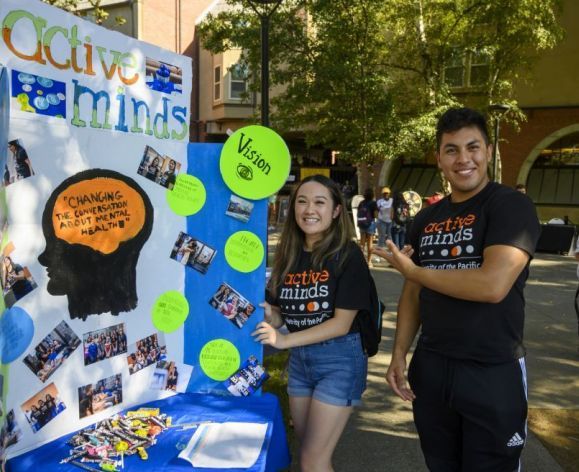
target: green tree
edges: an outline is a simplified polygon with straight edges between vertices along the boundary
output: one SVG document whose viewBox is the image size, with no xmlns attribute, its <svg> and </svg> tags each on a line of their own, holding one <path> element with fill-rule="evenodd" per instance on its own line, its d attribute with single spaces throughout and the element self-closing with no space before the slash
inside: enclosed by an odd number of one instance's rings
<svg viewBox="0 0 579 472">
<path fill-rule="evenodd" d="M 507 119 L 515 123 L 525 118 L 517 106 L 512 84 L 522 78 L 539 55 L 556 44 L 563 34 L 556 18 L 562 4 L 560 0 L 285 0 L 271 20 L 271 83 L 285 87 L 274 99 L 273 125 L 283 131 L 301 131 L 309 145 L 320 144 L 340 152 L 341 157 L 357 163 L 370 165 L 401 156 L 420 159 L 433 151 L 434 124 L 442 111 L 449 106 L 463 104 L 485 109 L 493 102 L 507 103 L 511 107 Z M 259 20 L 245 1 L 228 0 L 231 9 L 210 17 L 199 27 L 203 43 L 209 51 L 216 53 L 234 47 L 243 49 L 243 60 L 258 78 L 260 53 Z M 252 80 L 254 89 L 259 86 L 258 81 Z M 368 170 L 368 165 L 360 165 L 361 170 Z"/>
<path fill-rule="evenodd" d="M 388 144 L 394 125 L 388 79 L 383 66 L 383 23 L 382 0 L 285 0 L 271 19 L 270 46 L 270 80 L 273 85 L 284 85 L 283 91 L 273 99 L 272 124 L 282 132 L 302 131 L 308 146 L 322 145 L 339 152 L 340 159 L 362 164 L 364 170 L 388 156 Z M 260 60 L 259 20 L 246 2 L 229 0 L 230 9 L 207 18 L 199 30 L 204 47 L 215 54 L 231 48 L 242 48 L 242 58 L 251 74 L 250 83 L 255 91 L 259 88 Z"/>
<path fill-rule="evenodd" d="M 557 21 L 557 15 L 561 10 L 561 0 L 388 0 L 386 8 L 388 29 L 386 42 L 389 50 L 388 70 L 391 77 L 395 77 L 393 90 L 397 111 L 402 117 L 402 126 L 393 143 L 393 151 L 397 155 L 420 158 L 433 150 L 435 122 L 441 111 L 451 105 L 468 105 L 484 110 L 492 103 L 504 103 L 511 107 L 506 119 L 516 124 L 525 118 L 519 108 L 513 88 L 515 82 L 523 79 L 542 52 L 555 46 L 562 36 L 562 30 Z"/>
<path fill-rule="evenodd" d="M 88 12 L 94 19 L 95 23 L 100 25 L 110 17 L 109 13 L 101 7 L 102 0 L 41 0 L 46 3 L 52 5 L 79 16 L 86 16 Z M 126 19 L 120 15 L 114 18 L 116 25 L 121 25 L 125 23 Z M 88 9 L 80 9 L 80 7 L 88 7 Z"/>
</svg>

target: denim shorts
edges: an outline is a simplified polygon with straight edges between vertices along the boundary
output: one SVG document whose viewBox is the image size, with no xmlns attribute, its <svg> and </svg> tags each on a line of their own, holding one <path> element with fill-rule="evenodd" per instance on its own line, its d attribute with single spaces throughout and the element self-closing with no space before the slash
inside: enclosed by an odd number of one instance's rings
<svg viewBox="0 0 579 472">
<path fill-rule="evenodd" d="M 288 388 L 287 389 L 289 396 L 298 397 L 312 397 L 322 402 L 338 406 L 356 406 L 360 404 L 362 394 L 366 388 L 367 366 L 367 356 L 363 350 L 359 332 L 342 336 L 315 344 L 292 348 L 290 355 Z"/>
</svg>

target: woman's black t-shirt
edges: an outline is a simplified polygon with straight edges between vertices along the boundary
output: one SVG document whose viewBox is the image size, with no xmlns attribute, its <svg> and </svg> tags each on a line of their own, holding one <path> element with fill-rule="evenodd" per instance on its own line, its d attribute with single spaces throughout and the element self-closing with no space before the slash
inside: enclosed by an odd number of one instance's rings
<svg viewBox="0 0 579 472">
<path fill-rule="evenodd" d="M 349 242 L 347 249 L 348 253 L 343 267 L 339 270 L 337 257 L 332 257 L 318 270 L 312 269 L 311 252 L 302 251 L 295 268 L 287 274 L 275 297 L 268 294 L 268 302 L 280 308 L 281 316 L 290 332 L 297 332 L 320 324 L 332 318 L 336 308 L 353 310 L 370 309 L 370 273 L 360 248 L 353 242 Z M 356 331 L 354 322 L 352 331 Z"/>
</svg>

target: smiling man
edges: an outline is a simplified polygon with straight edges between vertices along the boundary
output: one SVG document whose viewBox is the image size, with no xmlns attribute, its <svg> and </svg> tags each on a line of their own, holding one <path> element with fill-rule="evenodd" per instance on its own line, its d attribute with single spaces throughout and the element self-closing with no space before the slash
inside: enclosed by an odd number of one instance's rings
<svg viewBox="0 0 579 472">
<path fill-rule="evenodd" d="M 387 381 L 398 396 L 413 403 L 414 418 L 428 468 L 432 471 L 511 471 L 519 469 L 519 459 L 526 439 L 527 391 L 523 339 L 524 311 L 523 290 L 540 229 L 534 206 L 528 197 L 505 186 L 489 182 L 488 167 L 492 154 L 485 118 L 479 112 L 466 108 L 453 108 L 443 114 L 437 125 L 437 164 L 451 185 L 451 194 L 432 206 L 427 207 L 416 216 L 409 236 L 414 252 L 412 259 L 404 255 L 391 242 L 387 243 L 388 251 L 376 249 L 375 253 L 387 259 L 406 279 L 399 302 L 396 334 L 391 364 L 386 375 Z M 421 332 L 409 369 L 409 388 L 405 378 L 406 356 L 420 327 Z"/>
</svg>

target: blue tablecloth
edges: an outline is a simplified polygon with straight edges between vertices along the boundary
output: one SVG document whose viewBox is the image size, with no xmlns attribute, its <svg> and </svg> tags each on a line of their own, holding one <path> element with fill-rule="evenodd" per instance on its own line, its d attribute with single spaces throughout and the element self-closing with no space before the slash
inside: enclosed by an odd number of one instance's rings
<svg viewBox="0 0 579 472">
<path fill-rule="evenodd" d="M 220 397 L 187 393 L 141 405 L 145 407 L 158 407 L 173 419 L 173 424 L 181 424 L 209 420 L 216 422 L 227 422 L 225 421 L 269 423 L 263 447 L 254 466 L 248 469 L 227 469 L 231 471 L 277 471 L 289 467 L 290 459 L 283 419 L 277 398 L 271 394 L 247 397 Z M 176 427 L 163 432 L 158 438 L 157 444 L 148 449 L 149 460 L 143 461 L 136 455 L 125 458 L 124 472 L 133 472 L 146 470 L 167 472 L 178 471 L 223 471 L 224 469 L 195 468 L 188 462 L 177 457 L 180 451 L 185 447 L 195 430 L 182 430 Z M 7 462 L 7 472 L 70 472 L 80 469 L 68 464 L 59 464 L 61 459 L 68 457 L 70 447 L 66 443 L 72 434 L 58 439 L 30 452 L 14 458 Z"/>
</svg>

